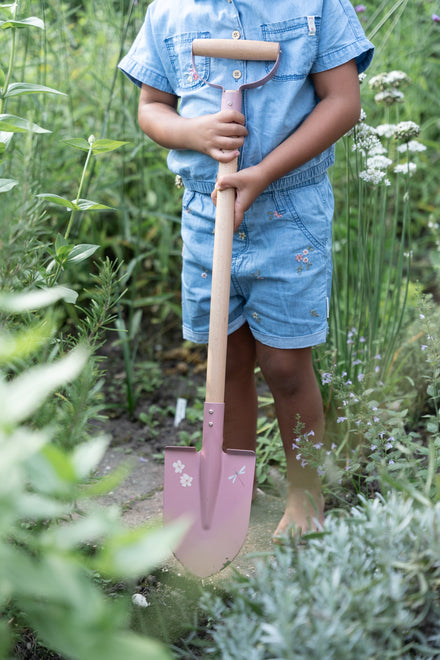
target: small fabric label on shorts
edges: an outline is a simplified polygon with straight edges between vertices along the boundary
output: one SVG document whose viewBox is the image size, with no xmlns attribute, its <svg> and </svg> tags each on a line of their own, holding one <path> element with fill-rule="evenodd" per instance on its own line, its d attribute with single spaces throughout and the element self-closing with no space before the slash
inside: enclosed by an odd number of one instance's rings
<svg viewBox="0 0 440 660">
<path fill-rule="evenodd" d="M 307 19 L 308 22 L 309 36 L 315 36 L 316 34 L 316 28 L 315 17 L 313 16 L 308 16 Z"/>
</svg>

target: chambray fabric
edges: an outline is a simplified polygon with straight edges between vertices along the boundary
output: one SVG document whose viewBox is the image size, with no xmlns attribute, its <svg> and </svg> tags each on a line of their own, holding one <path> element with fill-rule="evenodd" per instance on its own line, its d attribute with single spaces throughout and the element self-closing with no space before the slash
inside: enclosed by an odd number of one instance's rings
<svg viewBox="0 0 440 660">
<path fill-rule="evenodd" d="M 233 240 L 228 332 L 233 332 L 247 322 L 255 338 L 264 344 L 277 348 L 303 348 L 325 342 L 332 273 L 331 250 L 331 227 L 333 211 L 333 196 L 328 177 L 325 173 L 305 186 L 263 193 L 248 211 Z M 199 343 L 206 343 L 208 339 L 213 247 L 213 222 L 214 206 L 209 195 L 186 190 L 183 197 L 182 234 L 184 244 L 182 279 L 183 334 L 186 339 Z"/>
<path fill-rule="evenodd" d="M 144 23 L 127 55 L 121 60 L 119 67 L 139 88 L 143 83 L 179 97 L 179 112 L 184 118 L 217 112 L 220 108 L 221 91 L 205 84 L 204 79 L 230 90 L 262 78 L 272 66 L 271 62 L 247 62 L 214 58 L 197 57 L 194 71 L 191 58 L 191 43 L 196 38 L 250 39 L 281 42 L 281 63 L 274 77 L 262 87 L 243 91 L 243 107 L 248 133 L 239 158 L 240 170 L 259 162 L 294 131 L 310 113 L 318 102 L 310 75 L 333 68 L 355 58 L 360 73 L 371 63 L 374 47 L 365 37 L 350 0 L 155 0 L 148 8 Z M 325 342 L 331 285 L 331 227 L 333 211 L 333 196 L 327 173 L 334 160 L 333 147 L 270 185 L 247 212 L 239 230 L 234 234 L 228 333 L 234 332 L 247 321 L 255 338 L 268 346 L 288 349 L 312 346 Z M 210 299 L 215 210 L 210 194 L 215 184 L 218 164 L 208 156 L 190 150 L 171 150 L 168 157 L 169 169 L 181 176 L 185 187 L 182 215 L 183 258 L 182 281 L 183 336 L 187 339 L 202 343 L 208 342 Z"/>
<path fill-rule="evenodd" d="M 195 38 L 238 38 L 280 42 L 282 51 L 280 65 L 274 79 L 257 89 L 245 90 L 243 94 L 243 111 L 249 132 L 239 158 L 239 169 L 258 163 L 296 129 L 312 111 L 317 101 L 310 74 L 336 67 L 355 58 L 359 72 L 364 71 L 372 59 L 374 46 L 366 39 L 350 0 L 168 0 L 155 0 L 148 8 L 144 23 L 127 55 L 120 62 L 119 67 L 138 87 L 143 83 L 180 97 L 179 112 L 184 118 L 217 112 L 220 108 L 221 91 L 205 84 L 202 79 L 221 85 L 228 89 L 236 89 L 242 84 L 261 79 L 273 64 L 269 62 L 249 62 L 203 57 L 196 57 L 196 73 L 192 70 L 191 45 Z M 213 190 L 218 165 L 209 156 L 187 150 L 171 150 L 168 157 L 170 171 L 180 175 L 186 188 L 208 193 Z M 305 183 L 325 171 L 334 162 L 333 147 L 324 152 L 271 186 L 276 188 Z M 234 70 L 242 74 L 240 80 L 233 77 Z"/>
</svg>

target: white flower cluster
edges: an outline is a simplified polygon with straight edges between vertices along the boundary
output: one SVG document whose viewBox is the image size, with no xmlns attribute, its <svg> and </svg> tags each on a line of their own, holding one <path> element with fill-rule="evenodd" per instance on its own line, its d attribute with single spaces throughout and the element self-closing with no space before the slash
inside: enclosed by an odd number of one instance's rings
<svg viewBox="0 0 440 660">
<path fill-rule="evenodd" d="M 405 174 L 409 174 L 410 177 L 415 171 L 416 171 L 417 167 L 415 163 L 411 162 L 407 163 L 403 163 L 398 165 L 394 167 L 394 172 L 398 174 L 400 173 Z"/>
<path fill-rule="evenodd" d="M 390 181 L 386 176 L 386 172 L 378 169 L 367 167 L 367 169 L 360 172 L 359 177 L 367 183 L 370 183 L 374 185 L 378 185 L 383 181 L 385 185 L 390 186 Z"/>
<path fill-rule="evenodd" d="M 398 88 L 405 84 L 409 84 L 409 79 L 406 73 L 402 71 L 392 71 L 390 72 L 382 73 L 375 76 L 370 79 L 369 83 L 370 89 L 378 89 L 382 90 L 392 88 Z"/>
<path fill-rule="evenodd" d="M 410 140 L 410 141 L 404 144 L 400 145 L 397 149 L 400 153 L 404 153 L 411 152 L 413 153 L 426 151 L 427 147 L 423 144 L 419 142 L 416 140 Z"/>
<path fill-rule="evenodd" d="M 417 137 L 420 133 L 420 129 L 419 125 L 412 121 L 403 121 L 396 125 L 394 132 L 394 138 L 408 142 L 410 141 L 412 137 Z"/>
<path fill-rule="evenodd" d="M 392 88 L 381 91 L 375 95 L 374 99 L 376 103 L 380 104 L 382 103 L 386 105 L 391 105 L 395 103 L 402 103 L 404 100 L 404 94 L 399 90 Z"/>
<path fill-rule="evenodd" d="M 401 103 L 404 99 L 404 95 L 399 88 L 409 83 L 409 79 L 406 73 L 402 71 L 390 71 L 392 72 L 382 73 L 375 76 L 370 79 L 369 84 L 370 88 L 381 90 L 374 96 L 376 103 L 380 104 L 391 105 L 395 103 Z"/>
<path fill-rule="evenodd" d="M 374 128 L 366 123 L 366 113 L 362 110 L 357 125 L 346 135 L 353 137 L 352 151 L 357 151 L 365 164 L 364 168 L 359 174 L 360 179 L 374 185 L 382 184 L 387 186 L 391 185 L 386 173 L 393 167 L 393 161 L 388 156 L 388 150 L 381 140 L 386 140 L 386 145 L 390 146 L 389 141 L 393 139 L 404 142 L 396 148 L 398 154 L 418 153 L 426 150 L 426 146 L 414 139 L 420 132 L 420 128 L 415 122 L 405 121 L 395 124 L 385 123 Z M 393 71 L 375 76 L 369 82 L 370 88 L 380 90 L 375 97 L 376 102 L 383 102 L 388 104 L 403 101 L 403 94 L 398 88 L 409 82 L 408 76 L 402 71 Z M 404 174 L 410 177 L 416 170 L 416 164 L 408 161 L 400 164 L 396 164 L 392 170 L 396 174 Z"/>
</svg>

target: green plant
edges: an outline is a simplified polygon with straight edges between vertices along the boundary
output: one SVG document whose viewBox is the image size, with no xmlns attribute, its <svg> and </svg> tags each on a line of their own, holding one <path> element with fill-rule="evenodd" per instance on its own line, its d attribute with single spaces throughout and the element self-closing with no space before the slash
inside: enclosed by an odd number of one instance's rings
<svg viewBox="0 0 440 660">
<path fill-rule="evenodd" d="M 253 576 L 239 576 L 228 586 L 227 595 L 222 598 L 208 594 L 201 600 L 210 633 L 204 648 L 205 656 L 227 660 L 244 657 L 256 660 L 270 658 L 319 660 L 326 659 L 380 658 L 384 660 L 437 657 L 440 651 L 439 603 L 438 588 L 440 583 L 438 534 L 440 519 L 440 506 L 418 506 L 414 500 L 395 493 L 385 499 L 379 498 L 369 501 L 364 499 L 345 516 L 328 515 L 325 533 L 308 535 L 306 548 L 286 542 L 262 561 Z"/>
<path fill-rule="evenodd" d="M 118 509 L 101 509 L 95 499 L 116 485 L 115 476 L 96 482 L 89 480 L 107 447 L 107 439 L 99 437 L 77 446 L 69 453 L 51 442 L 61 430 L 55 424 L 38 428 L 27 423 L 47 397 L 78 377 L 89 359 L 88 352 L 79 347 L 58 361 L 30 368 L 11 380 L 7 380 L 5 371 L 11 360 L 32 352 L 43 341 L 38 326 L 28 329 L 25 335 L 0 332 L 0 387 L 2 402 L 0 413 L 0 656 L 6 660 L 12 641 L 11 626 L 17 616 L 35 631 L 46 646 L 70 658 L 156 658 L 160 660 L 169 657 L 164 648 L 145 638 L 137 636 L 129 630 L 128 604 L 122 599 L 113 602 L 107 598 L 93 579 L 93 575 L 126 579 L 139 577 L 165 558 L 181 532 L 181 525 L 162 530 L 143 528 L 131 530 L 123 527 Z M 60 299 L 65 293 L 61 287 L 25 297 L 1 297 L 0 307 L 9 309 L 13 306 L 34 309 Z"/>
</svg>

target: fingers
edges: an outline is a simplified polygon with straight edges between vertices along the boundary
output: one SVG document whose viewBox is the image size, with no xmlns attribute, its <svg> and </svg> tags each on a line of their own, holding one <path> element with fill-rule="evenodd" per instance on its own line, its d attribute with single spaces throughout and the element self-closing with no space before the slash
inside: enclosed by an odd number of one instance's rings
<svg viewBox="0 0 440 660">
<path fill-rule="evenodd" d="M 213 158 L 219 162 L 225 163 L 229 163 L 240 155 L 239 149 L 228 150 L 218 149 L 217 150 L 213 150 L 212 154 L 211 154 Z"/>
<path fill-rule="evenodd" d="M 218 142 L 218 148 L 229 150 L 238 149 L 243 145 L 245 138 L 248 134 L 247 128 L 244 125 L 244 116 L 236 111 L 221 111 L 216 115 L 217 123 L 216 130 Z"/>
</svg>

